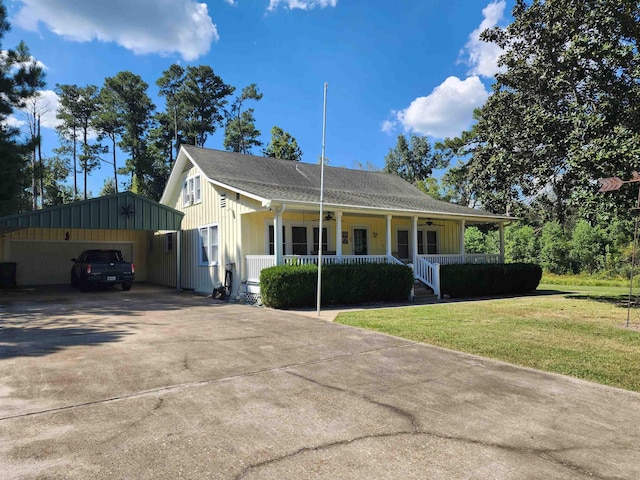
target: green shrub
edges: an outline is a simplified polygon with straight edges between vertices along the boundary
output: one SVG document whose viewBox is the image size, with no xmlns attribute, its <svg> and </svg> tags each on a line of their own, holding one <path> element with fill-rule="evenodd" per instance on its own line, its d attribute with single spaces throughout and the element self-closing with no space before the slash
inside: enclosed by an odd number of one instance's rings
<svg viewBox="0 0 640 480">
<path fill-rule="evenodd" d="M 322 266 L 322 296 L 321 301 L 322 305 L 337 304 L 356 304 L 383 301 L 400 301 L 408 299 L 413 283 L 413 274 L 410 268 L 402 265 L 380 264 L 338 264 Z M 260 286 L 263 303 L 268 307 L 278 308 L 314 307 L 317 301 L 317 267 L 313 265 L 294 266 L 288 265 L 273 267 L 261 271 Z"/>
<path fill-rule="evenodd" d="M 540 282 L 542 271 L 541 267 L 534 264 L 516 263 L 502 265 L 494 264 L 455 265 L 444 265 L 440 267 L 441 292 L 452 297 L 468 297 L 488 295 L 498 295 L 530 292 L 535 290 Z"/>
</svg>

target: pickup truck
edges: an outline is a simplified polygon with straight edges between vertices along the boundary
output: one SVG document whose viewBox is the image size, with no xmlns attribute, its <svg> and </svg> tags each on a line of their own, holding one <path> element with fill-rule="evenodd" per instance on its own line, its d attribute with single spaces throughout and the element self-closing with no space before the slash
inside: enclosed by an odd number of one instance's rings
<svg viewBox="0 0 640 480">
<path fill-rule="evenodd" d="M 87 291 L 91 286 L 100 285 L 108 285 L 121 284 L 123 292 L 130 290 L 135 277 L 135 264 L 124 261 L 122 254 L 120 250 L 86 250 L 77 258 L 70 259 L 74 264 L 71 270 L 71 286 L 77 286 L 82 291 Z"/>
</svg>

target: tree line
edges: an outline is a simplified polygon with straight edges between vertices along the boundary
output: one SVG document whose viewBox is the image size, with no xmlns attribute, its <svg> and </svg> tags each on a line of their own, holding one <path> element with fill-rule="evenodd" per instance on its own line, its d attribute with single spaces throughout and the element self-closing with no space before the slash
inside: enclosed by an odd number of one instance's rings
<svg viewBox="0 0 640 480">
<path fill-rule="evenodd" d="M 629 262 L 638 195 L 637 184 L 626 185 L 618 192 L 599 193 L 598 178 L 617 176 L 625 180 L 640 170 L 640 23 L 640 3 L 636 0 L 516 0 L 512 12 L 513 21 L 507 27 L 495 27 L 482 32 L 481 39 L 499 46 L 502 51 L 490 98 L 474 113 L 475 121 L 470 130 L 432 145 L 422 137 L 401 135 L 387 156 L 384 170 L 398 173 L 436 198 L 519 218 L 519 223 L 507 229 L 527 246 L 527 253 L 507 254 L 508 258 L 540 262 L 547 271 L 623 274 Z M 495 233 L 469 228 L 467 234 L 484 241 L 471 241 L 472 249 L 486 249 L 495 245 Z M 447 171 L 439 181 L 431 176 L 432 169 L 447 167 Z"/>
</svg>

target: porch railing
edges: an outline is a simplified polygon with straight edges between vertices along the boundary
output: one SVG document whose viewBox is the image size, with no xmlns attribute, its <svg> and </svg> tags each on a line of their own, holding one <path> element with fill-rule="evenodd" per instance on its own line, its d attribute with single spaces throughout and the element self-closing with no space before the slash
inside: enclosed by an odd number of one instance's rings
<svg viewBox="0 0 640 480">
<path fill-rule="evenodd" d="M 394 257 L 385 255 L 344 255 L 340 257 L 333 255 L 323 255 L 322 260 L 323 265 L 336 264 L 340 263 L 345 264 L 359 264 L 374 263 L 378 264 L 391 263 L 396 263 L 401 264 L 403 263 Z M 247 280 L 250 282 L 259 282 L 260 274 L 262 269 L 275 266 L 275 256 L 271 255 L 247 255 Z M 317 255 L 283 255 L 284 264 L 289 265 L 300 265 L 313 264 L 317 265 L 318 259 Z"/>
<path fill-rule="evenodd" d="M 415 279 L 416 278 L 421 281 L 433 290 L 438 299 L 440 298 L 440 264 L 431 262 L 420 256 L 416 258 L 416 262 L 413 266 Z"/>
<path fill-rule="evenodd" d="M 500 254 L 481 254 L 451 255 L 441 254 L 443 255 L 422 255 L 419 257 L 431 263 L 436 263 L 444 265 L 453 264 L 482 264 L 486 263 L 499 264 L 504 262 Z"/>
</svg>

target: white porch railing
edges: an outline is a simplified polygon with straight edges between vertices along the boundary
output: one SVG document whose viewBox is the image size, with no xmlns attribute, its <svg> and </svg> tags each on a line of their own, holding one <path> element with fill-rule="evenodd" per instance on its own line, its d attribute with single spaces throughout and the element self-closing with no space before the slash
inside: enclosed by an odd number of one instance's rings
<svg viewBox="0 0 640 480">
<path fill-rule="evenodd" d="M 340 263 L 345 264 L 359 264 L 374 263 L 378 264 L 391 263 L 404 264 L 394 257 L 385 255 L 344 255 L 340 257 L 333 255 L 323 255 L 322 260 L 322 265 L 336 264 Z M 259 282 L 261 269 L 275 266 L 275 256 L 271 255 L 247 255 L 247 280 L 250 282 Z M 283 257 L 285 265 L 300 265 L 313 264 L 317 265 L 319 258 L 315 255 L 286 255 Z"/>
<path fill-rule="evenodd" d="M 414 277 L 421 281 L 433 290 L 434 294 L 440 299 L 440 263 L 433 263 L 427 260 L 423 257 L 420 256 L 416 258 L 416 262 L 413 266 L 414 272 Z"/>
<path fill-rule="evenodd" d="M 419 257 L 433 264 L 437 263 L 445 265 L 452 264 L 483 264 L 488 263 L 499 264 L 504 262 L 500 254 L 465 254 L 464 256 L 455 254 L 457 255 L 422 255 Z"/>
<path fill-rule="evenodd" d="M 432 289 L 440 299 L 440 264 L 473 264 L 492 263 L 496 264 L 503 263 L 502 257 L 498 254 L 468 254 L 464 255 L 422 255 L 417 258 L 414 267 L 414 276 Z M 323 265 L 342 263 L 344 264 L 387 263 L 404 264 L 394 256 L 381 255 L 344 255 L 340 257 L 333 255 L 323 255 L 322 259 Z M 247 255 L 247 280 L 255 283 L 259 282 L 261 269 L 275 266 L 275 255 Z M 317 264 L 319 258 L 315 255 L 286 255 L 283 257 L 285 265 L 297 264 L 301 265 L 310 264 Z"/>
</svg>

